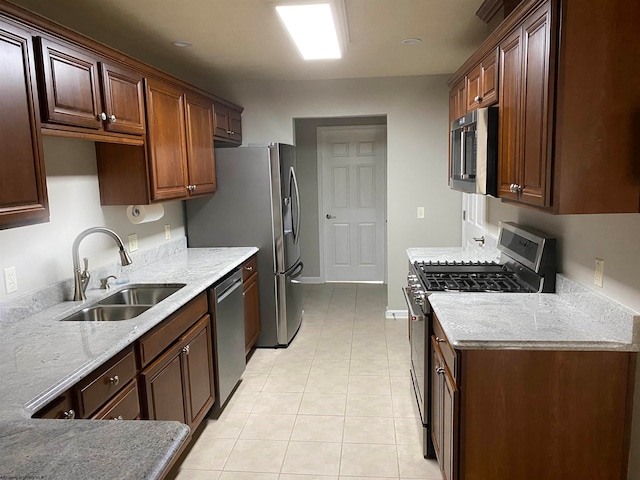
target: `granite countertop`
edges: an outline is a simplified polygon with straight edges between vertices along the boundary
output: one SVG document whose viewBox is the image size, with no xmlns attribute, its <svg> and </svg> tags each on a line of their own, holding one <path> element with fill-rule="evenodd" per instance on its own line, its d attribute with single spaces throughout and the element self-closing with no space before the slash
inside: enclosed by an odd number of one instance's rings
<svg viewBox="0 0 640 480">
<path fill-rule="evenodd" d="M 88 290 L 86 302 L 63 302 L 20 321 L 0 321 L 0 336 L 3 346 L 0 352 L 0 373 L 4 381 L 0 384 L 0 454 L 4 458 L 0 465 L 0 478 L 56 478 L 73 479 L 158 478 L 189 435 L 189 427 L 178 422 L 150 421 L 130 421 L 114 422 L 47 420 L 30 418 L 36 411 L 87 375 L 224 276 L 236 268 L 258 251 L 255 247 L 185 249 L 130 274 L 129 283 L 110 290 Z M 118 322 L 59 322 L 60 319 L 134 283 L 186 283 L 185 287 L 134 319 Z"/>
<path fill-rule="evenodd" d="M 611 299 L 571 281 L 561 275 L 556 276 L 556 293 L 478 293 L 436 292 L 429 294 L 429 302 L 452 346 L 458 349 L 516 349 L 640 351 L 640 315 L 630 310 Z M 470 251 L 460 248 L 415 248 L 406 250 L 410 261 L 483 260 L 476 250 Z"/>
</svg>

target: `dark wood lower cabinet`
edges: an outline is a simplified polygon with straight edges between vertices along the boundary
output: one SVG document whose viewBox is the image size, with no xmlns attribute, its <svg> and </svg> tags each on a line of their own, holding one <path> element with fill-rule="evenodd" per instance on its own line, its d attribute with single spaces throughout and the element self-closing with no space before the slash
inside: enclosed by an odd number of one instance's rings
<svg viewBox="0 0 640 480">
<path fill-rule="evenodd" d="M 455 352 L 460 371 L 454 376 L 437 336 L 432 336 L 432 435 L 443 480 L 521 479 L 622 480 L 627 478 L 632 403 L 636 358 L 636 353 L 628 352 L 510 350 L 460 350 Z"/>
<path fill-rule="evenodd" d="M 177 420 L 194 428 L 206 414 L 214 401 L 213 366 L 211 344 L 211 321 L 209 316 L 205 315 L 175 344 L 141 373 L 144 388 L 145 418 L 152 420 Z"/>
</svg>

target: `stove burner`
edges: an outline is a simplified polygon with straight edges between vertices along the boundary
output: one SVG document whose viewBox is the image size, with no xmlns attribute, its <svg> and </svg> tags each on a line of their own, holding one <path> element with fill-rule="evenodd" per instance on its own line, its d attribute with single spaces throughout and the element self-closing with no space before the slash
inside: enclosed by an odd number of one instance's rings
<svg viewBox="0 0 640 480">
<path fill-rule="evenodd" d="M 506 267 L 494 262 L 416 262 L 415 267 L 426 291 L 469 292 L 527 292 L 530 290 L 519 283 L 514 273 Z"/>
</svg>

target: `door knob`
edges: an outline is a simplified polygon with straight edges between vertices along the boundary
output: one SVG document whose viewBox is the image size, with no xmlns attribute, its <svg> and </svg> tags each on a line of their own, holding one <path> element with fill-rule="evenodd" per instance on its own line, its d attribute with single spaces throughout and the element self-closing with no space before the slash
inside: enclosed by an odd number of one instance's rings
<svg viewBox="0 0 640 480">
<path fill-rule="evenodd" d="M 326 216 L 327 219 L 335 219 L 336 217 L 332 215 L 328 214 Z"/>
</svg>

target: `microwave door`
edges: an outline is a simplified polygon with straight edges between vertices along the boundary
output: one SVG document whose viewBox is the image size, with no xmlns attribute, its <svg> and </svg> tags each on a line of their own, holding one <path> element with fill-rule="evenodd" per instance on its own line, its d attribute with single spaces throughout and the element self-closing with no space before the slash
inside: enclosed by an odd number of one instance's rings
<svg viewBox="0 0 640 480">
<path fill-rule="evenodd" d="M 477 151 L 476 142 L 477 130 L 466 126 L 462 133 L 462 173 L 461 177 L 465 180 L 474 180 L 476 176 L 476 155 Z"/>
</svg>

